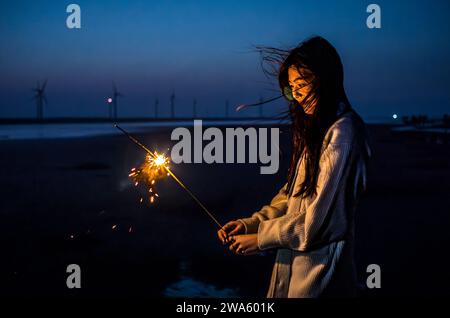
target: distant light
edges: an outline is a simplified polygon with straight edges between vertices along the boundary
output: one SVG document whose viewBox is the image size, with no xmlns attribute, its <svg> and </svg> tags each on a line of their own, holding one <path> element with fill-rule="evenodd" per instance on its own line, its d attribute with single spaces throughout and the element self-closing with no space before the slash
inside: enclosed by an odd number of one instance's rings
<svg viewBox="0 0 450 318">
<path fill-rule="evenodd" d="M 112 98 L 108 98 L 107 101 L 108 103 L 112 103 L 113 99 L 112 101 Z"/>
<path fill-rule="evenodd" d="M 393 119 L 397 119 L 398 117 L 398 115 L 397 114 L 393 114 L 392 117 Z"/>
</svg>

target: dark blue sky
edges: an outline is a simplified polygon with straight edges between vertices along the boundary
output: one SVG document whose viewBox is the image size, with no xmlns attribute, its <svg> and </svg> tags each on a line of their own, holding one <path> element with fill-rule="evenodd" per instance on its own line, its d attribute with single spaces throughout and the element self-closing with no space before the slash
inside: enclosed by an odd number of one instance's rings
<svg viewBox="0 0 450 318">
<path fill-rule="evenodd" d="M 435 115 L 450 111 L 450 50 L 449 1 L 265 1 L 245 1 L 241 0 L 215 1 L 162 0 L 144 1 L 1 1 L 0 9 L 0 117 L 35 117 L 32 89 L 38 80 L 48 78 L 46 115 L 50 117 L 61 116 L 107 116 L 105 98 L 110 95 L 112 79 L 126 96 L 121 100 L 119 113 L 124 116 L 152 116 L 155 96 L 160 98 L 160 115 L 169 115 L 169 96 L 173 89 L 176 95 L 176 114 L 182 116 L 190 116 L 193 98 L 197 97 L 199 117 L 223 115 L 225 99 L 229 98 L 231 105 L 258 100 L 260 95 L 267 98 L 277 93 L 261 71 L 259 55 L 251 52 L 252 45 L 291 47 L 309 36 L 322 35 L 335 45 L 341 55 L 344 64 L 347 92 L 354 107 L 365 117 L 398 114 L 424 113 Z M 71 3 L 80 4 L 82 13 L 82 30 L 71 30 L 66 27 L 66 6 Z M 380 4 L 382 12 L 382 28 L 377 30 L 366 28 L 366 6 L 371 3 Z M 285 103 L 281 101 L 264 106 L 265 114 L 270 115 L 285 108 Z M 246 114 L 256 114 L 258 110 L 249 110 Z"/>
</svg>

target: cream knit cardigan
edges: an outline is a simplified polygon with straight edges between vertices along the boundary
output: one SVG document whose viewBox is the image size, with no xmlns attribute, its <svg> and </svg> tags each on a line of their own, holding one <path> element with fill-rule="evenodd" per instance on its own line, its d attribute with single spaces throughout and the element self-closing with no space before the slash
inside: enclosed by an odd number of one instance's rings
<svg viewBox="0 0 450 318">
<path fill-rule="evenodd" d="M 337 119 L 328 130 L 324 138 L 319 164 L 319 172 L 316 195 L 309 197 L 294 197 L 290 194 L 298 191 L 305 175 L 304 156 L 299 160 L 293 190 L 289 194 L 285 193 L 287 184 L 281 189 L 271 202 L 249 218 L 239 219 L 244 223 L 247 233 L 257 233 L 259 250 L 278 249 L 267 297 L 287 297 L 350 296 L 354 295 L 356 284 L 355 266 L 353 260 L 353 247 L 354 235 L 353 214 L 359 195 L 366 188 L 366 162 L 361 154 L 365 151 L 370 157 L 370 149 L 366 141 L 358 144 L 354 122 L 358 120 L 352 112 L 347 112 Z"/>
</svg>

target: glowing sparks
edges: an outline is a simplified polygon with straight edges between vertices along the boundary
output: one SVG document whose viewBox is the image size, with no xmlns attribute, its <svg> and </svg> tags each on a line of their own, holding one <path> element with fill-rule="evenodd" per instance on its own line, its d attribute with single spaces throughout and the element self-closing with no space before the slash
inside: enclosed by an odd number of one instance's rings
<svg viewBox="0 0 450 318">
<path fill-rule="evenodd" d="M 135 186 L 142 184 L 148 189 L 147 192 L 149 196 L 149 201 L 152 205 L 154 203 L 156 198 L 159 197 L 155 190 L 156 181 L 170 175 L 168 172 L 169 167 L 170 159 L 163 154 L 161 154 L 155 151 L 155 153 L 147 154 L 144 162 L 137 168 L 132 168 L 128 176 L 133 180 Z M 140 200 L 141 204 L 143 201 L 143 197 Z"/>
<path fill-rule="evenodd" d="M 170 160 L 163 155 L 151 151 L 139 141 L 118 125 L 114 123 L 114 126 L 130 139 L 134 143 L 142 149 L 146 151 L 147 154 L 145 162 L 141 165 L 139 169 L 133 168 L 131 171 L 130 176 L 136 182 L 141 179 L 149 188 L 148 193 L 153 193 L 152 188 L 154 185 L 155 181 L 166 176 L 170 176 L 181 186 L 212 220 L 220 229 L 222 226 L 218 220 L 192 192 L 170 169 L 168 165 Z M 155 197 L 159 197 L 155 191 L 150 198 L 151 203 L 153 203 Z"/>
<path fill-rule="evenodd" d="M 164 166 L 168 164 L 168 158 L 161 154 L 159 154 L 155 153 L 155 157 L 151 159 L 155 166 Z"/>
</svg>

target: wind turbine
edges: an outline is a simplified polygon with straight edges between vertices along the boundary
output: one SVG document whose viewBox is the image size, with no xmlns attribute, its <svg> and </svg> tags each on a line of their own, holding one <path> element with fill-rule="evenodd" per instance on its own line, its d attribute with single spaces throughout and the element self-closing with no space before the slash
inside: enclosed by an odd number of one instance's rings
<svg viewBox="0 0 450 318">
<path fill-rule="evenodd" d="M 174 92 L 173 92 L 170 97 L 171 111 L 171 117 L 174 118 L 175 116 L 174 107 L 175 107 L 174 103 L 175 99 L 175 95 Z"/>
<path fill-rule="evenodd" d="M 47 78 L 41 86 L 39 80 L 35 89 L 32 90 L 36 93 L 35 94 L 34 98 L 36 102 L 37 114 L 37 119 L 39 120 L 43 120 L 44 116 L 43 110 L 44 104 L 47 104 L 47 100 L 45 94 L 45 90 L 47 82 Z"/>
<path fill-rule="evenodd" d="M 155 118 L 159 117 L 158 116 L 158 112 L 159 100 L 157 97 L 155 100 Z"/>
<path fill-rule="evenodd" d="M 228 118 L 229 116 L 229 102 L 228 98 L 225 102 L 225 117 Z"/>
<path fill-rule="evenodd" d="M 113 113 L 114 121 L 118 120 L 117 119 L 118 111 L 118 97 L 123 97 L 124 95 L 119 92 L 116 86 L 114 81 L 113 84 L 113 95 L 112 99 L 113 107 Z"/>
<path fill-rule="evenodd" d="M 197 114 L 197 101 L 194 97 L 193 104 L 193 118 L 196 118 Z"/>
</svg>

